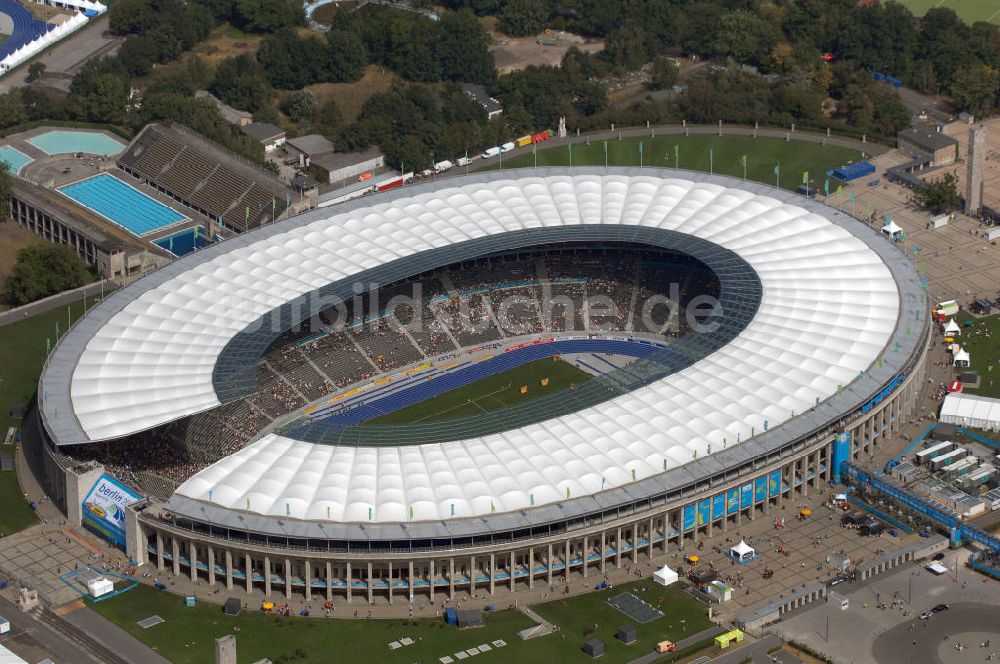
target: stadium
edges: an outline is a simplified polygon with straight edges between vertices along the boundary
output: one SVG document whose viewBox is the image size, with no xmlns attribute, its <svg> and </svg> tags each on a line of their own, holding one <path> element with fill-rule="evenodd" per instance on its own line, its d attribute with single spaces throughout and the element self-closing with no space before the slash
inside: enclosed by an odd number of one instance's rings
<svg viewBox="0 0 1000 664">
<path fill-rule="evenodd" d="M 133 559 L 232 590 L 343 601 L 445 596 L 453 600 L 531 588 L 653 558 L 758 517 L 835 479 L 844 460 L 866 461 L 879 442 L 898 433 L 924 381 L 929 325 L 924 285 L 909 259 L 876 231 L 834 208 L 768 186 L 721 176 L 673 170 L 582 168 L 493 173 L 443 179 L 311 212 L 239 235 L 181 258 L 108 297 L 64 335 L 48 359 L 39 386 L 37 426 L 44 442 L 44 479 L 49 492 L 71 518 L 121 545 Z"/>
</svg>

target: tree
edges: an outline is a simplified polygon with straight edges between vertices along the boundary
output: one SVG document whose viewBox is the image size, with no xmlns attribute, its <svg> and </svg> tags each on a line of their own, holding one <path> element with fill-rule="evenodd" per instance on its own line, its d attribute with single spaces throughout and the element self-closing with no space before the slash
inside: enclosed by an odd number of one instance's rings
<svg viewBox="0 0 1000 664">
<path fill-rule="evenodd" d="M 250 55 L 244 54 L 225 60 L 219 64 L 211 89 L 214 94 L 222 100 L 235 108 L 253 113 L 269 103 L 273 95 L 273 91 L 256 61 Z"/>
<path fill-rule="evenodd" d="M 316 110 L 316 105 L 314 96 L 307 90 L 301 90 L 286 97 L 281 103 L 281 111 L 287 116 L 298 123 L 304 123 L 310 120 L 313 116 Z"/>
<path fill-rule="evenodd" d="M 270 83 L 275 87 L 292 90 L 300 89 L 307 85 L 323 81 L 327 75 L 325 47 L 321 40 L 310 37 L 301 37 L 291 28 L 286 28 L 265 39 L 258 46 L 257 59 Z"/>
<path fill-rule="evenodd" d="M 950 212 L 958 208 L 962 200 L 957 187 L 957 176 L 953 173 L 948 173 L 934 181 L 928 182 L 916 189 L 914 196 L 916 202 L 923 207 L 935 214 Z"/>
<path fill-rule="evenodd" d="M 23 100 L 21 88 L 14 87 L 10 92 L 0 96 L 0 128 L 4 128 L 25 122 L 27 118 L 24 101 Z"/>
<path fill-rule="evenodd" d="M 28 68 L 29 80 L 36 81 L 40 79 L 46 70 L 46 66 L 45 63 L 36 61 L 30 64 Z"/>
<path fill-rule="evenodd" d="M 86 263 L 78 257 L 75 251 L 67 245 L 44 243 L 37 243 L 24 248 L 18 253 L 17 260 L 10 275 L 6 278 L 3 291 L 5 301 L 10 305 L 19 306 L 68 290 L 80 287 L 92 281 L 92 275 Z"/>
<path fill-rule="evenodd" d="M 0 222 L 6 220 L 10 214 L 10 199 L 13 193 L 13 183 L 8 164 L 0 160 Z"/>
<path fill-rule="evenodd" d="M 128 101 L 129 89 L 128 80 L 114 74 L 109 73 L 98 76 L 94 83 L 93 90 L 83 97 L 83 102 L 86 119 L 93 122 L 115 124 L 121 122 L 124 117 Z"/>
<path fill-rule="evenodd" d="M 444 80 L 471 82 L 489 84 L 495 77 L 495 67 L 493 59 L 488 49 L 490 40 L 488 35 L 470 10 L 446 13 L 440 22 L 437 44 L 437 57 L 441 64 L 441 75 Z"/>
<path fill-rule="evenodd" d="M 327 36 L 327 80 L 336 83 L 357 81 L 361 79 L 368 61 L 366 48 L 360 37 L 354 33 L 343 30 L 331 30 Z"/>
<path fill-rule="evenodd" d="M 303 5 L 300 0 L 235 0 L 232 18 L 238 27 L 249 32 L 272 33 L 282 28 L 305 24 L 305 19 Z"/>
<path fill-rule="evenodd" d="M 772 27 L 760 17 L 748 11 L 734 11 L 722 16 L 714 39 L 714 52 L 719 55 L 730 56 L 742 64 L 763 65 L 777 42 L 777 37 Z"/>
<path fill-rule="evenodd" d="M 956 75 L 951 87 L 954 100 L 958 109 L 967 111 L 978 117 L 988 115 L 997 104 L 1000 85 L 1000 71 L 987 65 L 979 65 L 960 70 Z"/>
<path fill-rule="evenodd" d="M 614 29 L 609 33 L 605 42 L 605 51 L 607 55 L 616 66 L 626 71 L 635 71 L 650 60 L 651 52 L 647 42 L 646 34 L 641 28 L 633 26 L 624 26 Z"/>
<path fill-rule="evenodd" d="M 548 9 L 542 0 L 508 0 L 500 16 L 499 29 L 506 34 L 514 36 L 522 36 L 539 33 L 543 28 L 548 17 Z"/>
</svg>

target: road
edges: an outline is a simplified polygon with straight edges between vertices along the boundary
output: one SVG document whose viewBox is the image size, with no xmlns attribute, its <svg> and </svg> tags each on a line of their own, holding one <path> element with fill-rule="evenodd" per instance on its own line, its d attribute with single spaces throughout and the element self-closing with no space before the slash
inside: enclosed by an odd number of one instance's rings
<svg viewBox="0 0 1000 664">
<path fill-rule="evenodd" d="M 58 662 L 70 662 L 82 664 L 117 664 L 124 661 L 98 645 L 90 642 L 85 635 L 76 634 L 72 631 L 63 629 L 60 618 L 44 611 L 37 611 L 37 615 L 22 613 L 17 605 L 0 596 L 0 613 L 11 622 L 11 634 L 2 641 L 6 647 L 30 661 L 37 661 L 45 657 Z"/>
<path fill-rule="evenodd" d="M 102 291 L 100 281 L 82 288 L 63 292 L 35 302 L 4 312 L 0 312 L 0 327 L 23 320 L 32 316 L 43 313 L 65 306 L 77 303 L 81 301 L 85 293 L 92 298 L 96 295 L 100 295 Z M 118 286 L 112 282 L 106 282 L 103 293 L 110 294 Z"/>
<path fill-rule="evenodd" d="M 882 633 L 873 644 L 873 655 L 878 664 L 897 664 L 904 661 L 908 664 L 943 664 L 938 649 L 947 635 L 957 642 L 962 633 L 991 633 L 997 635 L 997 645 L 996 650 L 1000 650 L 1000 620 L 996 606 L 973 603 L 952 604 L 950 610 L 936 614 L 926 621 L 916 619 L 902 623 Z M 969 661 L 981 661 L 976 643 L 965 643 L 970 647 Z"/>
</svg>

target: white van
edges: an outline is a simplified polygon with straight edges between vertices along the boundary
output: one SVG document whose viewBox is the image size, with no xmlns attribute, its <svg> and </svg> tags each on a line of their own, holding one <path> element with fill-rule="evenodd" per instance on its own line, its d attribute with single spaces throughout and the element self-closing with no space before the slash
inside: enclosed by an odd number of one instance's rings
<svg viewBox="0 0 1000 664">
<path fill-rule="evenodd" d="M 497 156 L 501 153 L 501 147 L 493 147 L 487 149 L 482 155 L 482 159 L 488 159 Z"/>
<path fill-rule="evenodd" d="M 508 152 L 516 148 L 515 142 L 508 142 L 500 145 L 500 151 L 504 153 Z"/>
<path fill-rule="evenodd" d="M 467 157 L 459 157 L 456 161 L 456 165 L 460 167 L 468 165 L 471 163 L 472 159 Z"/>
</svg>

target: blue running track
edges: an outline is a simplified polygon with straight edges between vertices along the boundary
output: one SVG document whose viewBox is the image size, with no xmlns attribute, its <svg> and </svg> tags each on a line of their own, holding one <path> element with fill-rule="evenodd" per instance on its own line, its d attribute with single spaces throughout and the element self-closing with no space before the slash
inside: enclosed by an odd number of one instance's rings
<svg viewBox="0 0 1000 664">
<path fill-rule="evenodd" d="M 346 428 L 404 408 L 493 375 L 512 369 L 533 361 L 559 355 L 583 353 L 592 354 L 608 353 L 639 358 L 643 358 L 666 351 L 665 347 L 642 341 L 595 339 L 574 339 L 557 341 L 529 346 L 500 354 L 483 361 L 436 375 L 433 380 L 418 380 L 406 388 L 381 396 L 371 393 L 357 397 L 364 402 L 345 411 L 320 417 L 289 432 L 293 436 L 304 436 L 305 441 L 316 439 L 316 434 L 328 433 Z M 676 364 L 681 365 L 682 359 L 678 355 Z"/>
<path fill-rule="evenodd" d="M 13 0 L 0 0 L 0 13 L 10 16 L 13 22 L 13 33 L 0 47 L 0 59 L 4 58 L 22 46 L 34 40 L 55 27 L 42 21 L 35 20 L 30 12 L 24 7 Z"/>
</svg>

